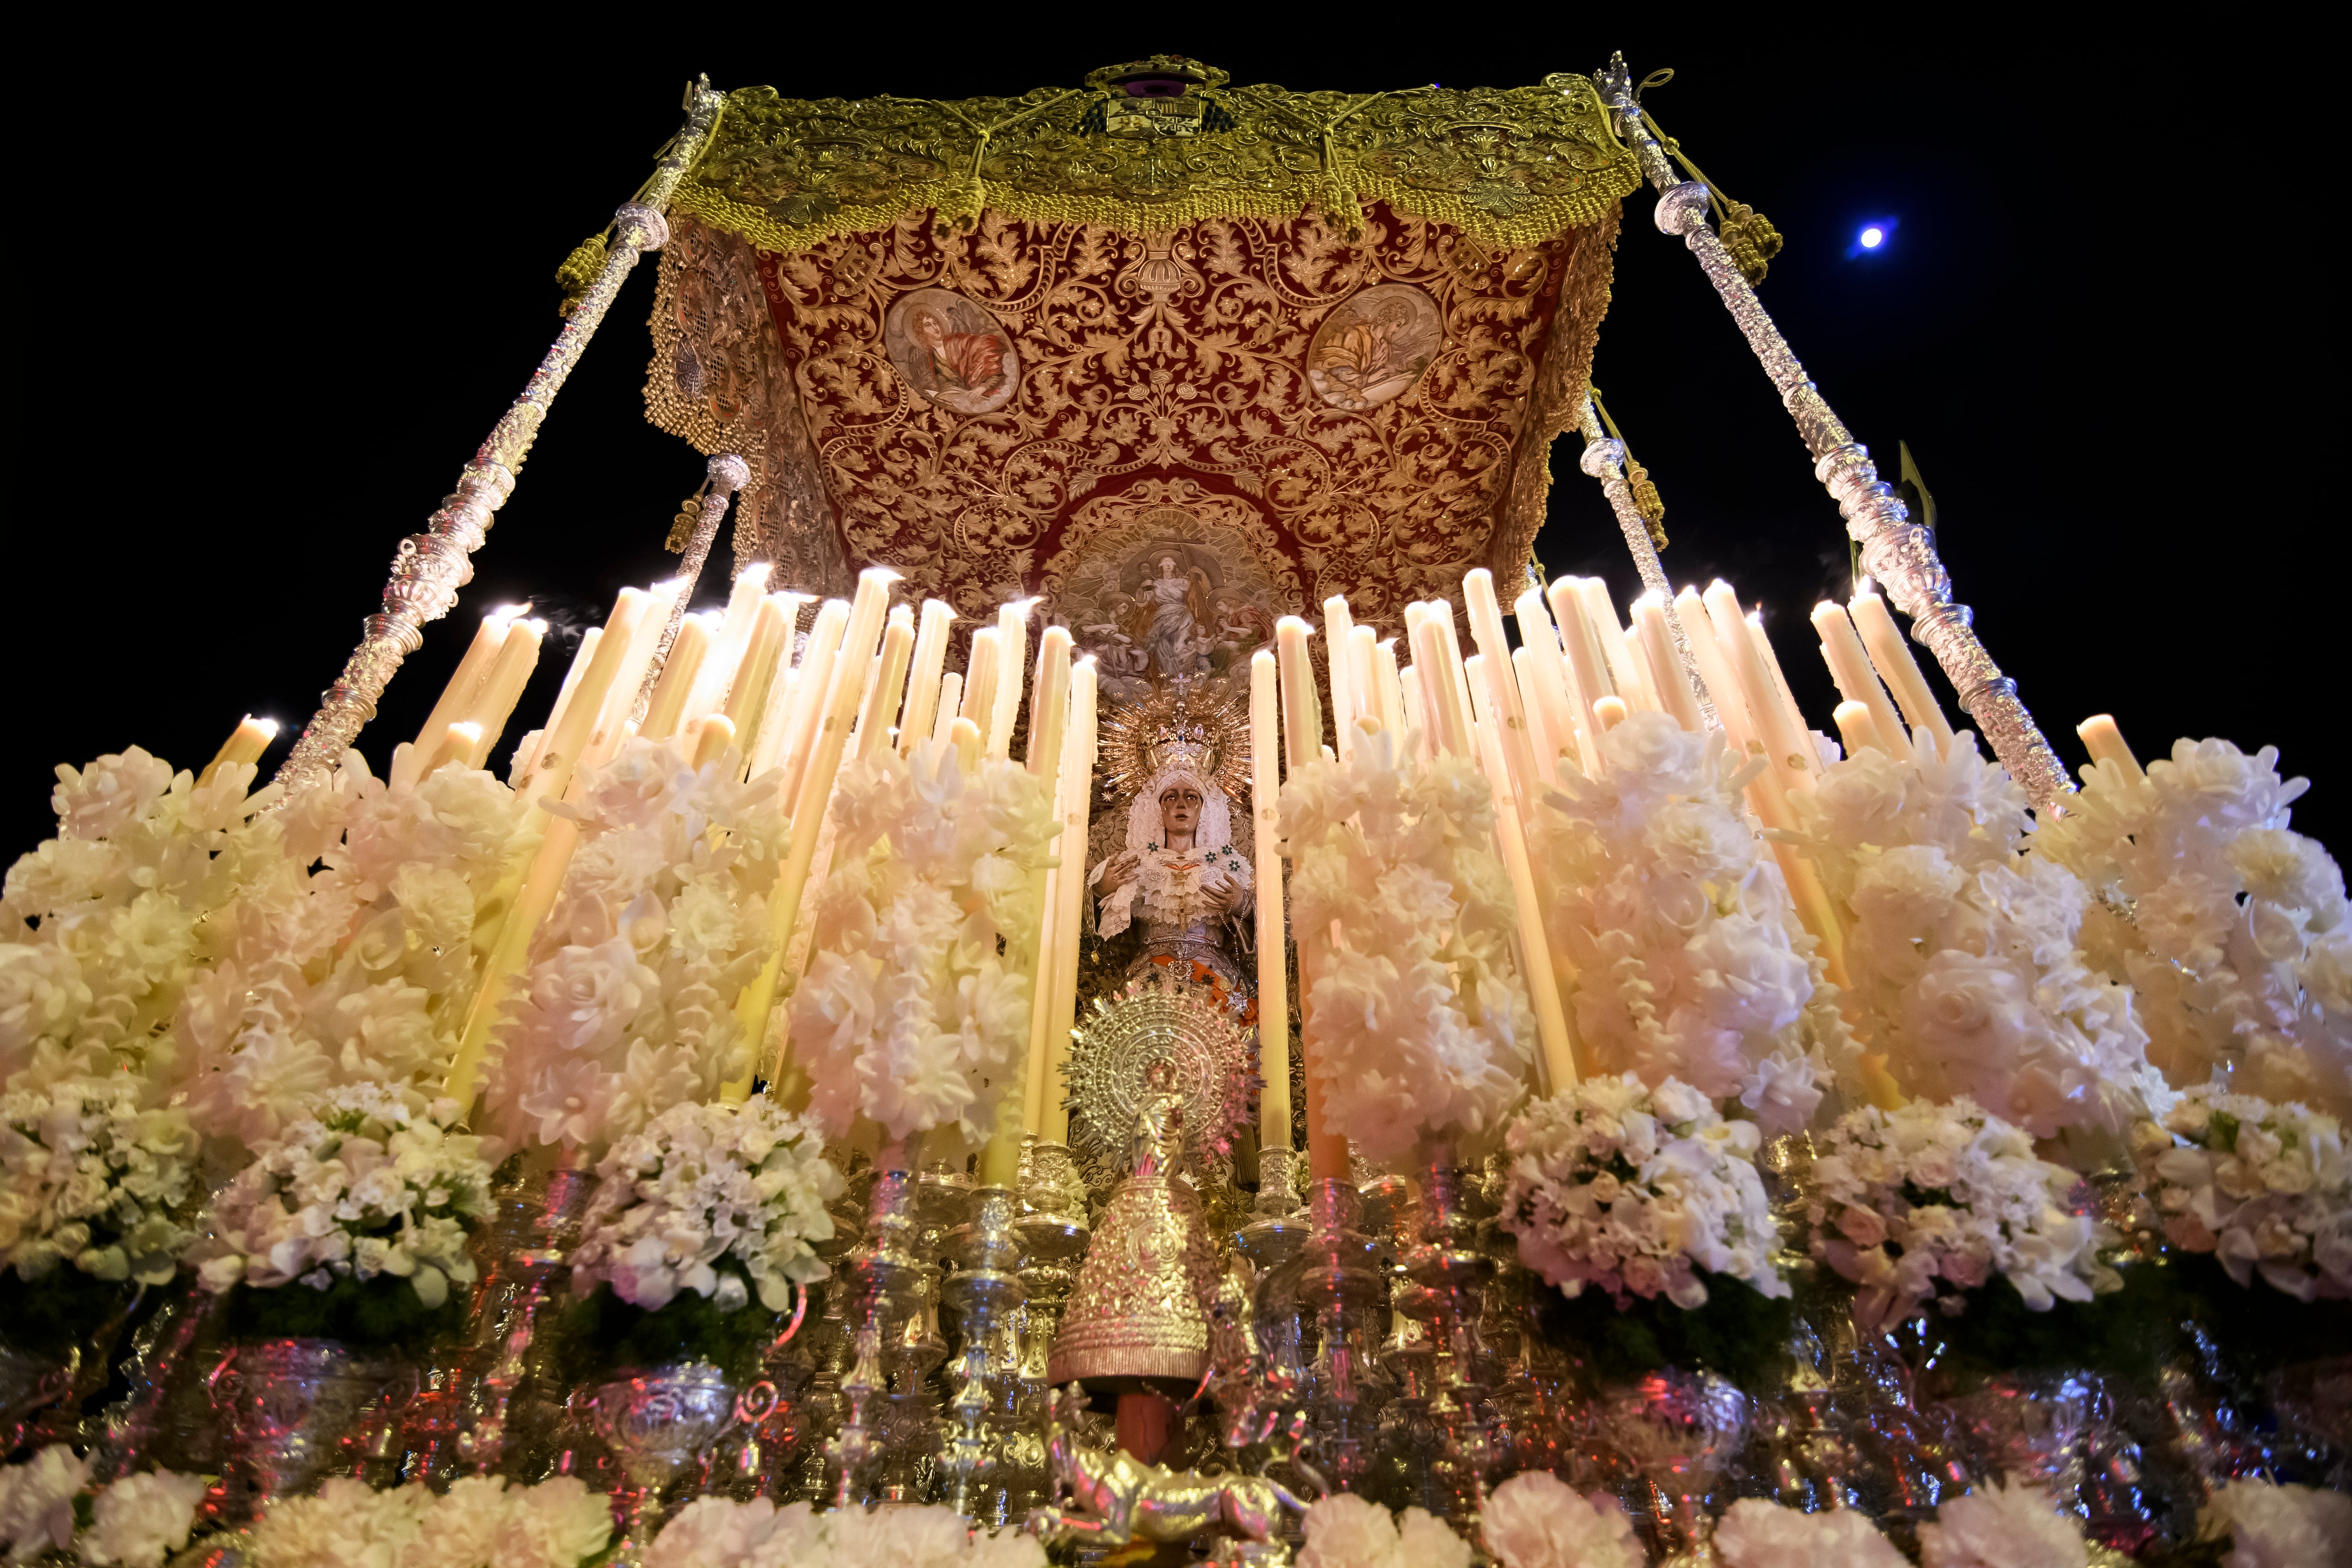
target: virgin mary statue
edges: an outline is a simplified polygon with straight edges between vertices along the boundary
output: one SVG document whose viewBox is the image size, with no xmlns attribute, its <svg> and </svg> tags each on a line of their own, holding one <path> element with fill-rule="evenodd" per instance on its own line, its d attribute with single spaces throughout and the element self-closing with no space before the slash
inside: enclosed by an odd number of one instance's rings
<svg viewBox="0 0 2352 1568">
<path fill-rule="evenodd" d="M 1126 848 L 1093 869 L 1088 881 L 1108 889 L 1100 896 L 1098 932 L 1106 941 L 1126 931 L 1139 911 L 1145 926 L 1145 963 L 1160 956 L 1187 958 L 1204 963 L 1234 989 L 1248 988 L 1234 954 L 1242 916 L 1255 905 L 1252 865 L 1231 844 L 1231 801 L 1195 753 L 1181 750 L 1136 792 L 1129 809 Z"/>
</svg>

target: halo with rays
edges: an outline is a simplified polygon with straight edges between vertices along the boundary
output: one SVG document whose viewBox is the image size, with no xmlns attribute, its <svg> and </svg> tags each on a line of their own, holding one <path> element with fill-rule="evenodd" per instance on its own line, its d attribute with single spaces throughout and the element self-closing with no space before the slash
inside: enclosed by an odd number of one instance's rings
<svg viewBox="0 0 2352 1568">
<path fill-rule="evenodd" d="M 1108 800 L 1127 802 L 1170 762 L 1188 753 L 1205 776 L 1213 779 L 1237 808 L 1246 808 L 1251 772 L 1249 714 L 1240 697 L 1188 680 L 1159 688 L 1140 701 L 1112 705 L 1098 729 L 1098 751 Z"/>
</svg>

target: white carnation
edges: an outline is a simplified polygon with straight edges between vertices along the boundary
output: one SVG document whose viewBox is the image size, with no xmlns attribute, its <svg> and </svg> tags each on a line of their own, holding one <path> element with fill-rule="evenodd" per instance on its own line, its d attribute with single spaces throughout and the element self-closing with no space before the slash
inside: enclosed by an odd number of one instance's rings
<svg viewBox="0 0 2352 1568">
<path fill-rule="evenodd" d="M 1922 1568 L 2085 1568 L 2089 1552 L 2077 1521 L 2056 1506 L 2047 1493 L 2021 1485 L 2007 1487 L 1996 1479 L 1940 1505 L 1936 1520 L 1918 1528 Z"/>
<path fill-rule="evenodd" d="M 1714 1548 L 1725 1568 L 1908 1568 L 1902 1555 L 1859 1510 L 1843 1509 L 1811 1514 L 1750 1497 L 1733 1503 L 1716 1525 Z"/>
<path fill-rule="evenodd" d="M 1551 1473 L 1530 1470 L 1510 1478 L 1491 1493 L 1479 1521 L 1485 1544 L 1505 1568 L 1644 1568 L 1646 1555 L 1622 1505 L 1604 1492 L 1582 1497 Z"/>
<path fill-rule="evenodd" d="M 125 1476 L 105 1488 L 94 1500 L 92 1522 L 77 1545 L 86 1563 L 126 1568 L 152 1568 L 188 1542 L 196 1506 L 207 1492 L 207 1480 L 201 1475 L 178 1475 L 167 1469 Z"/>
<path fill-rule="evenodd" d="M 2223 1560 L 2228 1568 L 2300 1568 L 2352 1560 L 2352 1497 L 2298 1485 L 2275 1485 L 2257 1479 L 2229 1479 L 2199 1515 L 2200 1539 L 2231 1538 L 2232 1549 Z"/>
</svg>

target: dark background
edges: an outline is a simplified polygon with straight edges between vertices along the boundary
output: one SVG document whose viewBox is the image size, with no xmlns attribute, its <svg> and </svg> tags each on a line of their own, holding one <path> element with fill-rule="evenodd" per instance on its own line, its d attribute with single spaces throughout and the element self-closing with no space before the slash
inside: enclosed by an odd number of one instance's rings
<svg viewBox="0 0 2352 1568">
<path fill-rule="evenodd" d="M 1592 71 L 1622 47 L 1636 71 L 1678 69 L 1646 102 L 1705 169 L 1788 237 L 1761 295 L 1833 406 L 1889 471 L 1906 439 L 1939 506 L 1943 554 L 1987 644 L 2071 765 L 2078 719 L 2111 710 L 2145 761 L 2184 734 L 2282 745 L 2284 771 L 2319 779 L 2295 825 L 2341 845 L 2352 822 L 2336 689 L 2344 633 L 2329 608 L 2338 560 L 2322 442 L 2337 399 L 2307 390 L 2336 357 L 2314 206 L 2281 195 L 2312 108 L 2289 63 L 2224 93 L 2241 58 L 2225 39 L 2063 38 L 1972 11 L 1940 36 L 1790 26 L 1776 38 L 1730 42 L 1696 19 L 1643 26 L 1478 15 L 1357 24 L 1293 38 L 1279 11 L 1024 22 L 1011 43 L 971 19 L 943 34 L 894 11 L 845 47 L 817 17 L 758 7 L 739 35 L 697 21 L 675 45 L 654 13 L 572 17 L 605 45 L 594 59 L 552 58 L 543 36 L 502 39 L 425 20 L 300 58 L 210 29 L 109 58 L 94 81 L 60 69 L 18 97 L 21 247 L 11 653 L 17 711 L 0 742 L 0 861 L 47 836 L 49 767 L 133 744 L 199 767 L 247 710 L 285 721 L 273 767 L 357 637 L 398 539 L 420 528 L 554 334 L 554 267 L 644 179 L 691 72 L 803 96 L 1011 94 L 1161 48 L 1297 89 L 1530 83 L 1550 70 Z M 1594 377 L 1666 499 L 1675 582 L 1727 576 L 1766 614 L 1808 720 L 1826 730 L 1833 698 L 1804 613 L 1849 581 L 1843 527 L 1789 420 L 1692 258 L 1652 226 L 1647 192 L 1630 198 Z M 455 615 L 431 626 L 362 742 L 374 765 L 417 727 L 487 606 L 528 596 L 562 626 L 593 624 L 619 586 L 669 574 L 661 542 L 703 459 L 642 417 L 653 266 L 634 277 L 550 419 Z M 1573 435 L 1555 449 L 1551 511 L 1537 552 L 1550 572 L 1602 573 L 1625 603 L 1634 574 Z M 569 655 L 552 644 L 520 715 L 542 714 Z M 1866 219 L 1899 220 L 1879 254 L 1848 255 Z"/>
</svg>

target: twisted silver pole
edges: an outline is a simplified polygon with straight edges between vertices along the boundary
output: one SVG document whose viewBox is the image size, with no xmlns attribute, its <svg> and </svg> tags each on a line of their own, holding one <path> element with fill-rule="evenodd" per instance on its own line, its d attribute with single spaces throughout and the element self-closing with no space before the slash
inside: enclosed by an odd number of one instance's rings
<svg viewBox="0 0 2352 1568">
<path fill-rule="evenodd" d="M 1629 72 L 1620 53 L 1595 79 L 1602 100 L 1615 112 L 1617 127 L 1660 196 L 1654 216 L 1660 231 L 1680 237 L 1697 259 L 1776 387 L 1815 461 L 1815 475 L 1837 501 L 1865 568 L 1912 622 L 1912 637 L 1930 649 L 1958 693 L 1958 700 L 2037 809 L 2046 814 L 2060 809 L 2074 787 L 2045 738 L 1972 629 L 1972 611 L 1951 599 L 1951 584 L 1927 531 L 1911 522 L 1905 506 L 1878 477 L 1866 447 L 1855 441 L 1822 396 L 1714 230 L 1706 226 L 1707 187 L 1680 180 L 1640 114 Z"/>
<path fill-rule="evenodd" d="M 1720 728 L 1709 690 L 1693 658 L 1686 634 L 1646 521 L 1640 513 L 1624 472 L 1626 448 L 1622 440 L 1604 435 L 1593 401 L 1588 396 L 1580 411 L 1576 426 L 1587 444 L 1579 462 L 1581 471 L 1599 480 L 1623 533 L 1644 588 L 1658 595 L 1685 678 L 1688 680 L 1706 725 Z M 1660 679 L 1671 679 L 1667 672 L 1660 671 Z"/>
<path fill-rule="evenodd" d="M 641 703 L 649 699 L 680 627 L 731 497 L 750 483 L 749 464 L 739 455 L 724 453 L 709 456 L 707 465 L 708 486 L 699 501 L 699 515 L 684 551 L 677 577 L 681 584 L 638 697 Z"/>
<path fill-rule="evenodd" d="M 688 119 L 637 197 L 617 210 L 614 240 L 601 271 L 520 395 L 476 453 L 425 531 L 400 542 L 378 612 L 365 618 L 363 637 L 275 777 L 289 792 L 318 781 L 335 766 L 374 711 L 381 694 L 407 655 L 422 647 L 421 626 L 455 607 L 458 588 L 471 578 L 470 555 L 483 544 L 494 513 L 505 503 L 544 416 L 643 252 L 662 248 L 669 236 L 663 212 L 681 178 L 706 145 L 725 100 L 704 79 L 688 90 Z"/>
</svg>

